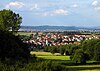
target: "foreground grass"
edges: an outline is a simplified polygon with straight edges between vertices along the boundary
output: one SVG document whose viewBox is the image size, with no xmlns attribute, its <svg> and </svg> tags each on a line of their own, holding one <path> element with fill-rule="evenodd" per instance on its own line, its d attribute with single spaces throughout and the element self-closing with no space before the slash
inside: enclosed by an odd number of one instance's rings
<svg viewBox="0 0 100 71">
<path fill-rule="evenodd" d="M 73 66 L 66 66 L 67 69 L 72 69 L 82 71 L 100 71 L 100 64 L 98 65 L 85 65 Z"/>
</svg>

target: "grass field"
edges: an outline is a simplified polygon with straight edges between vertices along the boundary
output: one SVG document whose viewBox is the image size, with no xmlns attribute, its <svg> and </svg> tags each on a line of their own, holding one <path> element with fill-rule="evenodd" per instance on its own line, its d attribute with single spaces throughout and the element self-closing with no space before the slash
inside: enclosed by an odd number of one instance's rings
<svg viewBox="0 0 100 71">
<path fill-rule="evenodd" d="M 30 36 L 31 34 L 35 34 L 35 32 L 18 32 L 17 34 L 21 35 Z"/>
<path fill-rule="evenodd" d="M 82 71 L 100 71 L 100 64 L 98 65 L 85 65 L 73 66 L 65 66 L 69 69 L 72 69 Z"/>
<path fill-rule="evenodd" d="M 38 56 L 50 56 L 61 55 L 59 53 L 55 53 L 54 55 L 49 52 L 31 52 L 31 54 L 36 54 Z"/>
<path fill-rule="evenodd" d="M 40 58 L 48 59 L 57 60 L 70 60 L 69 56 L 37 56 Z"/>
<path fill-rule="evenodd" d="M 70 60 L 70 57 L 68 56 L 62 56 L 58 53 L 55 53 L 54 55 L 48 52 L 31 52 L 31 54 L 37 54 L 35 55 L 39 58 L 47 59 L 58 60 Z"/>
<path fill-rule="evenodd" d="M 46 59 L 54 61 L 57 61 L 62 64 L 66 64 L 65 65 L 67 69 L 68 67 L 69 71 L 74 71 L 72 70 L 77 71 L 100 71 L 100 64 L 84 65 L 71 65 L 73 66 L 69 65 L 68 64 L 68 63 L 72 63 L 74 62 L 70 60 L 70 56 L 62 56 L 58 53 L 55 53 L 54 55 L 49 52 L 31 52 L 31 54 L 36 54 L 37 57 L 40 58 Z"/>
</svg>

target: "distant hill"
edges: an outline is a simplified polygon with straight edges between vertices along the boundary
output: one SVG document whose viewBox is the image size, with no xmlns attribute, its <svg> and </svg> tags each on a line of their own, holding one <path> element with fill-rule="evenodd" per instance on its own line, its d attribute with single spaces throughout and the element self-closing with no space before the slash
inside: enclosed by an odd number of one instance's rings
<svg viewBox="0 0 100 71">
<path fill-rule="evenodd" d="M 100 27 L 94 27 L 86 28 L 82 27 L 70 26 L 21 26 L 20 30 L 18 31 L 73 31 L 86 30 L 96 30 L 100 29 Z"/>
</svg>

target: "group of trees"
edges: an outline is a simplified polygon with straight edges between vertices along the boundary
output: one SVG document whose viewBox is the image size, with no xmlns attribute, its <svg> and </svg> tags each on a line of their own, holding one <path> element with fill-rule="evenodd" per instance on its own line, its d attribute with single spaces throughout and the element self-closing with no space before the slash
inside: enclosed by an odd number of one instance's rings
<svg viewBox="0 0 100 71">
<path fill-rule="evenodd" d="M 75 52 L 71 55 L 71 59 L 77 63 L 86 63 L 87 59 L 88 60 L 100 61 L 100 39 L 93 39 L 91 40 L 86 40 L 82 42 L 79 46 L 79 48 L 75 50 Z"/>
<path fill-rule="evenodd" d="M 24 60 L 22 59 L 27 60 L 30 56 L 30 51 L 28 49 L 27 44 L 23 43 L 21 39 L 20 40 L 19 36 L 17 36 L 13 33 L 17 32 L 20 27 L 20 25 L 22 21 L 21 15 L 20 17 L 19 14 L 17 14 L 10 10 L 1 10 L 0 13 L 0 61 L 9 61 L 10 62 L 11 61 Z"/>
<path fill-rule="evenodd" d="M 65 55 L 63 54 L 68 55 L 72 55 L 77 48 L 78 50 L 78 45 L 70 44 L 72 45 L 67 45 L 55 46 L 48 46 L 43 50 L 47 52 L 51 52 L 52 54 L 56 53 L 60 53 L 61 55 Z"/>
</svg>

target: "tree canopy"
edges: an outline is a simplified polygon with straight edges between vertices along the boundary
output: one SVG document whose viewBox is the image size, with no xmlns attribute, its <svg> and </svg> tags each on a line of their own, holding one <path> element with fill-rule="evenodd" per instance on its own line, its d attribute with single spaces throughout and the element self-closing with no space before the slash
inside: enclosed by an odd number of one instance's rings
<svg viewBox="0 0 100 71">
<path fill-rule="evenodd" d="M 30 56 L 30 51 L 28 49 L 28 45 L 22 42 L 20 38 L 19 40 L 19 37 L 14 35 L 10 32 L 5 31 L 7 32 L 3 31 L 0 30 L 0 59 L 5 61 L 5 59 L 10 59 L 11 61 L 13 58 L 16 62 L 16 60 L 20 60 L 24 59 L 27 60 Z"/>
<path fill-rule="evenodd" d="M 8 31 L 17 32 L 20 27 L 20 25 L 22 22 L 22 17 L 18 14 L 17 14 L 10 10 L 4 10 L 6 9 L 0 11 L 0 30 Z"/>
<path fill-rule="evenodd" d="M 94 58 L 95 50 L 94 52 L 95 48 L 97 48 L 96 44 L 100 42 L 100 39 L 93 39 L 91 40 L 87 40 L 82 43 L 82 47 L 83 51 L 87 53 L 89 55 L 89 59 L 92 59 L 90 60 L 94 59 Z"/>
<path fill-rule="evenodd" d="M 86 57 L 84 51 L 81 49 L 77 49 L 75 52 L 75 53 L 72 59 L 74 61 L 77 63 L 86 63 Z"/>
<path fill-rule="evenodd" d="M 94 52 L 94 60 L 99 61 L 100 61 L 100 42 L 99 42 L 95 45 Z"/>
</svg>

